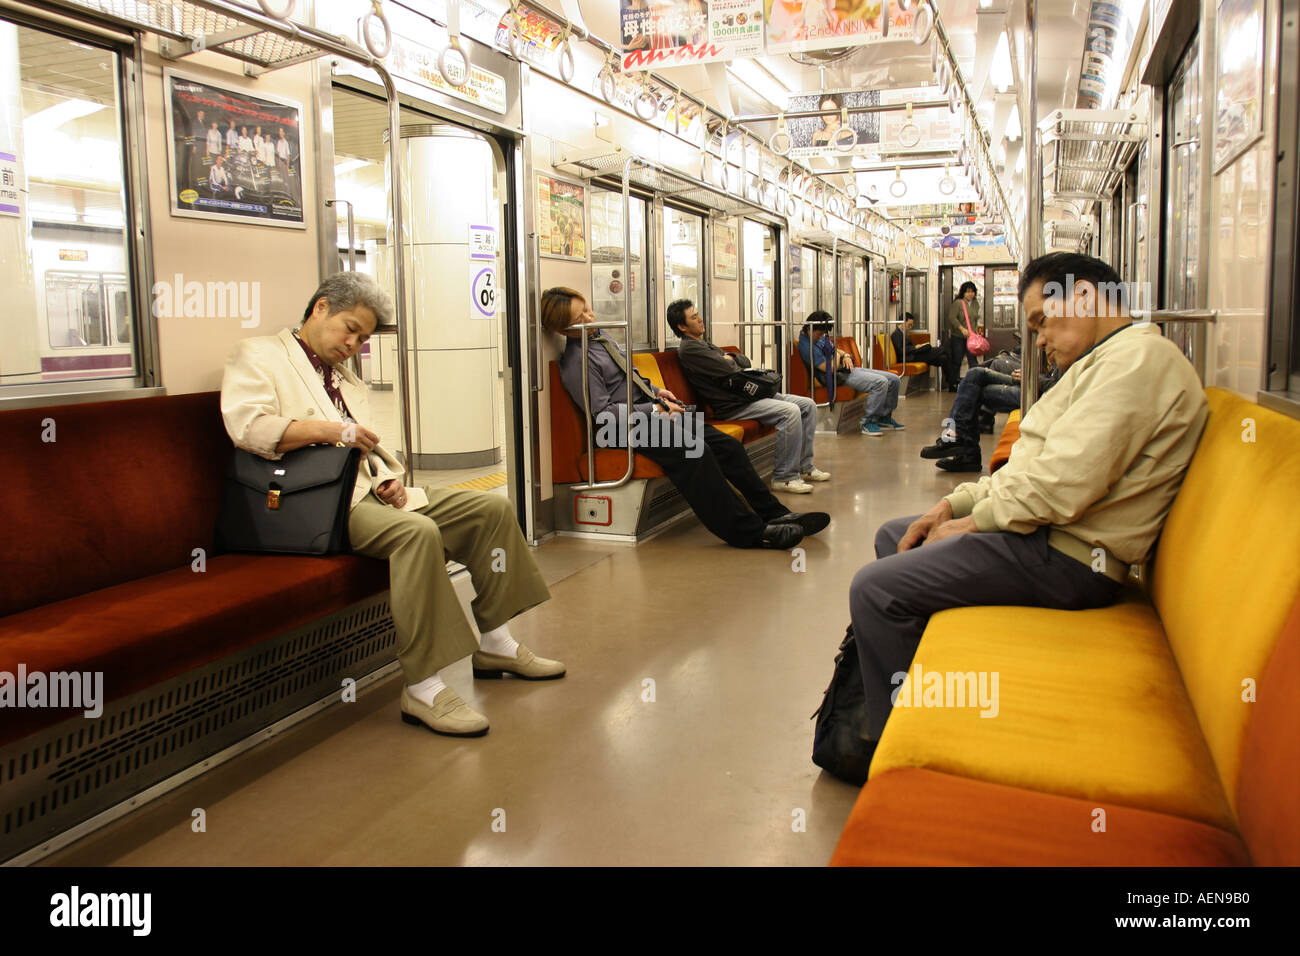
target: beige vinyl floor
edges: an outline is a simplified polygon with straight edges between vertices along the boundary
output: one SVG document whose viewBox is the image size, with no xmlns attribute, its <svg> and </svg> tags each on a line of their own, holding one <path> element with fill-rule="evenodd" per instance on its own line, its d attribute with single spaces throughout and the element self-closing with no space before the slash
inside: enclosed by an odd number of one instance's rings
<svg viewBox="0 0 1300 956">
<path fill-rule="evenodd" d="M 827 510 L 834 521 L 820 536 L 805 540 L 806 572 L 795 572 L 789 552 L 731 550 L 689 517 L 642 545 L 608 544 L 570 538 L 548 539 L 535 553 L 551 587 L 552 601 L 511 622 L 515 636 L 543 655 L 566 660 L 569 676 L 556 682 L 473 681 L 467 659 L 453 666 L 451 685 L 493 721 L 486 738 L 446 739 L 399 721 L 397 675 L 366 689 L 355 704 L 337 705 L 52 856 L 47 864 L 159 866 L 194 865 L 825 865 L 858 791 L 811 764 L 812 722 L 848 619 L 847 587 L 858 568 L 871 559 L 874 531 L 887 518 L 922 511 L 968 476 L 949 475 L 917 455 L 933 439 L 952 396 L 923 391 L 902 402 L 897 416 L 908 430 L 881 436 L 818 436 L 817 464 L 834 475 L 811 495 L 786 497 L 793 510 Z M 206 833 L 191 831 L 193 809 L 206 810 Z M 986 465 L 995 437 L 984 436 Z"/>
</svg>

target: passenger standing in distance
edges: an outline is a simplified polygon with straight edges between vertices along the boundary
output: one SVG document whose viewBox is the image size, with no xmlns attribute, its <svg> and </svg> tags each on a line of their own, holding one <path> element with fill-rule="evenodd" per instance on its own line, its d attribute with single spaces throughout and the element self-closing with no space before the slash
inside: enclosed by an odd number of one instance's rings
<svg viewBox="0 0 1300 956">
<path fill-rule="evenodd" d="M 666 315 L 668 323 L 680 340 L 678 355 L 683 372 L 697 394 L 711 407 L 718 419 L 753 420 L 777 427 L 776 459 L 772 485 L 774 491 L 803 494 L 813 491 L 808 481 L 821 482 L 830 480 L 830 474 L 816 468 L 813 462 L 817 414 L 813 399 L 779 392 L 769 398 L 755 400 L 732 389 L 725 383 L 740 370 L 751 367 L 750 360 L 742 354 L 726 352 L 711 343 L 705 335 L 704 320 L 690 300 L 680 299 L 669 304 Z"/>
<path fill-rule="evenodd" d="M 442 669 L 471 653 L 475 678 L 500 678 L 504 672 L 535 681 L 563 677 L 564 664 L 538 657 L 511 636 L 507 621 L 550 598 L 506 497 L 488 493 L 403 487 L 403 468 L 364 422 L 371 421 L 366 386 L 346 366 L 381 322 L 392 321 L 393 299 L 364 273 L 344 272 L 327 278 L 311 296 L 300 329 L 242 340 L 228 360 L 222 385 L 221 406 L 226 429 L 237 446 L 272 460 L 306 445 L 344 443 L 362 450 L 347 529 L 353 552 L 389 561 L 392 609 L 405 685 L 400 699 L 403 719 L 448 736 L 482 736 L 489 723 L 443 682 Z M 465 618 L 445 567 L 449 558 L 467 566 L 477 593 L 472 605 L 481 640 Z"/>
<path fill-rule="evenodd" d="M 961 285 L 957 298 L 948 307 L 945 331 L 948 356 L 946 389 L 955 393 L 961 378 L 961 365 L 964 357 L 970 369 L 977 367 L 979 361 L 967 349 L 968 332 L 979 324 L 980 308 L 977 299 L 977 287 L 973 282 L 967 281 Z M 969 315 L 969 330 L 966 322 Z"/>
<path fill-rule="evenodd" d="M 1207 417 L 1207 402 L 1195 370 L 1175 345 L 1153 325 L 1131 323 L 1118 274 L 1100 259 L 1056 252 L 1029 262 L 1021 276 L 1018 298 L 1049 362 L 1063 371 L 1060 380 L 1026 414 L 1008 462 L 995 474 L 959 485 L 924 515 L 888 521 L 875 538 L 877 560 L 859 570 L 850 588 L 850 612 L 864 679 L 868 720 L 862 757 L 867 762 L 890 714 L 894 676 L 908 671 L 931 614 L 949 608 L 980 605 L 1020 605 L 1072 610 L 1106 606 L 1114 601 L 1133 564 L 1144 562 L 1159 533 L 1197 445 Z"/>
<path fill-rule="evenodd" d="M 829 524 L 829 516 L 822 512 L 792 513 L 775 498 L 757 475 L 741 442 L 709 425 L 703 426 L 704 445 L 698 457 L 689 456 L 685 447 L 636 447 L 636 451 L 658 464 L 709 530 L 732 547 L 787 549 L 799 543 L 803 536 L 817 533 Z M 573 289 L 558 286 L 542 293 L 541 319 L 544 330 L 564 335 L 568 341 L 558 363 L 565 388 L 579 409 L 583 408 L 581 326 L 596 321 L 583 296 Z M 624 353 L 599 330 L 593 330 L 588 339 L 589 408 L 595 423 L 615 415 L 626 400 L 627 362 Z M 632 411 L 643 416 L 657 415 L 656 404 L 669 414 L 682 414 L 682 407 L 673 393 L 653 385 L 633 370 L 635 394 L 640 396 Z"/>
<path fill-rule="evenodd" d="M 892 413 L 898 406 L 901 377 L 890 371 L 853 366 L 850 354 L 837 348 L 829 334 L 834 324 L 830 314 L 822 310 L 818 310 L 809 315 L 809 322 L 802 328 L 798 342 L 798 352 L 806 366 L 815 364 L 812 371 L 818 384 L 827 386 L 827 366 L 834 368 L 836 385 L 843 384 L 868 396 L 863 418 L 859 424 L 861 433 L 870 437 L 880 437 L 883 429 L 902 430 L 905 426 L 894 419 Z"/>
</svg>

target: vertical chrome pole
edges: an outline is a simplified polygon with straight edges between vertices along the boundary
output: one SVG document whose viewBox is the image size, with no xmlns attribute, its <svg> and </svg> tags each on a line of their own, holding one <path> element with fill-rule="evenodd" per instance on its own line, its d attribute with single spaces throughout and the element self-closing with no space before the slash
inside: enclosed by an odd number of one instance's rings
<svg viewBox="0 0 1300 956">
<path fill-rule="evenodd" d="M 1025 165 L 1025 191 L 1026 231 L 1021 257 L 1021 270 L 1032 260 L 1042 254 L 1042 146 L 1038 128 L 1037 107 L 1037 0 L 1026 0 L 1025 46 L 1027 65 L 1024 115 L 1027 121 L 1024 126 L 1029 152 Z M 1036 334 L 1029 328 L 1021 308 L 1021 415 L 1026 414 L 1038 396 L 1038 367 Z"/>
</svg>

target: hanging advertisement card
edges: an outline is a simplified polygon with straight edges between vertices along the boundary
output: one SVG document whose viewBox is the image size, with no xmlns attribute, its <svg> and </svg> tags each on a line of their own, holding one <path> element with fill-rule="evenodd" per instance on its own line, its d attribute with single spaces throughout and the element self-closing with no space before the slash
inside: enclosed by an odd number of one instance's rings
<svg viewBox="0 0 1300 956">
<path fill-rule="evenodd" d="M 555 53 L 559 46 L 562 36 L 561 28 L 548 18 L 525 4 L 521 4 L 515 17 L 516 28 L 519 39 L 519 53 L 526 61 L 558 71 Z M 511 14 L 508 10 L 501 17 L 497 25 L 496 44 L 504 50 L 511 50 L 509 31 Z"/>
<path fill-rule="evenodd" d="M 225 89 L 167 69 L 164 74 L 166 124 L 171 172 L 169 191 L 171 215 L 306 229 L 302 199 L 301 104 L 262 93 L 256 96 L 242 91 Z"/>
<path fill-rule="evenodd" d="M 882 16 L 882 0 L 765 0 L 765 11 L 767 15 L 766 51 L 770 54 L 856 46 L 874 43 L 911 40 L 916 4 L 905 10 L 894 0 L 889 3 L 887 36 Z"/>
<path fill-rule="evenodd" d="M 786 126 L 791 139 L 790 157 L 807 158 L 812 156 L 842 154 L 870 156 L 878 152 L 880 140 L 879 113 L 848 113 L 846 125 L 842 113 L 843 108 L 880 105 L 879 90 L 795 94 L 790 97 L 788 108 L 790 112 L 822 110 L 821 116 L 789 119 Z"/>
<path fill-rule="evenodd" d="M 1217 8 L 1215 80 L 1213 169 L 1217 173 L 1238 156 L 1262 135 L 1261 115 L 1264 77 L 1264 20 L 1262 0 L 1220 0 Z"/>
<path fill-rule="evenodd" d="M 733 220 L 716 220 L 713 225 L 714 265 L 714 278 L 733 280 L 738 279 L 737 228 Z"/>
<path fill-rule="evenodd" d="M 540 252 L 543 256 L 586 261 L 586 248 L 585 188 L 580 185 L 541 175 L 537 175 L 537 224 Z"/>
<path fill-rule="evenodd" d="M 620 30 L 623 49 L 622 70 L 645 70 L 659 67 L 721 61 L 761 55 L 763 51 L 763 0 L 620 0 Z"/>
</svg>

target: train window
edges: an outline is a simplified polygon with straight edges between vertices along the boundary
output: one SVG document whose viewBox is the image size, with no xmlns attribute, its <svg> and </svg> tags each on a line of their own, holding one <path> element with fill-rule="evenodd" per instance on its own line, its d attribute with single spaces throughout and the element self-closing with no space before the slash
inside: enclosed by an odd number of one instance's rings
<svg viewBox="0 0 1300 956">
<path fill-rule="evenodd" d="M 839 310 L 838 304 L 835 300 L 835 261 L 831 254 L 824 252 L 818 254 L 819 270 L 819 284 L 818 307 L 836 317 Z"/>
<path fill-rule="evenodd" d="M 1201 108 L 1199 90 L 1199 51 L 1194 38 L 1178 67 L 1167 98 L 1169 104 L 1166 166 L 1170 183 L 1166 195 L 1165 222 L 1168 254 L 1165 258 L 1165 307 L 1171 309 L 1193 309 L 1197 307 L 1199 196 L 1199 125 Z"/>
<path fill-rule="evenodd" d="M 746 219 L 743 223 L 743 275 L 745 304 L 743 314 L 744 320 L 752 322 L 780 321 L 780 310 L 777 304 L 775 292 L 776 233 L 770 226 Z M 777 369 L 777 329 L 767 326 L 746 326 L 742 331 L 742 350 L 758 366 Z"/>
<path fill-rule="evenodd" d="M 624 277 L 624 245 L 623 200 L 620 193 L 593 189 L 590 200 L 593 313 L 601 320 L 622 319 L 625 313 L 625 295 L 630 298 L 633 349 L 646 349 L 654 347 L 649 319 L 649 291 L 645 273 L 647 240 L 646 202 L 632 195 L 629 200 L 631 212 L 630 245 L 628 252 L 628 275 Z"/>
<path fill-rule="evenodd" d="M 0 72 L 0 96 L 21 108 L 21 123 L 0 124 L 0 152 L 16 157 L 3 166 L 4 184 L 12 188 L 0 198 L 0 231 L 12 254 L 0 258 L 0 278 L 11 314 L 19 320 L 0 355 L 0 386 L 14 394 L 41 394 L 45 383 L 56 383 L 63 392 L 68 381 L 134 378 L 140 365 L 135 343 L 131 288 L 128 282 L 130 252 L 120 58 L 114 50 L 0 19 L 0 61 L 9 65 Z"/>
<path fill-rule="evenodd" d="M 701 301 L 699 276 L 702 259 L 702 216 L 665 206 L 664 213 L 664 269 L 667 303 L 682 298 L 690 299 L 698 305 Z M 676 343 L 676 337 L 668 328 L 664 317 L 663 322 L 663 342 Z"/>
<path fill-rule="evenodd" d="M 801 318 L 820 308 L 818 297 L 818 253 L 816 249 L 805 246 L 801 248 L 800 280 L 802 285 L 802 302 L 805 310 L 804 314 L 796 317 Z"/>
</svg>

